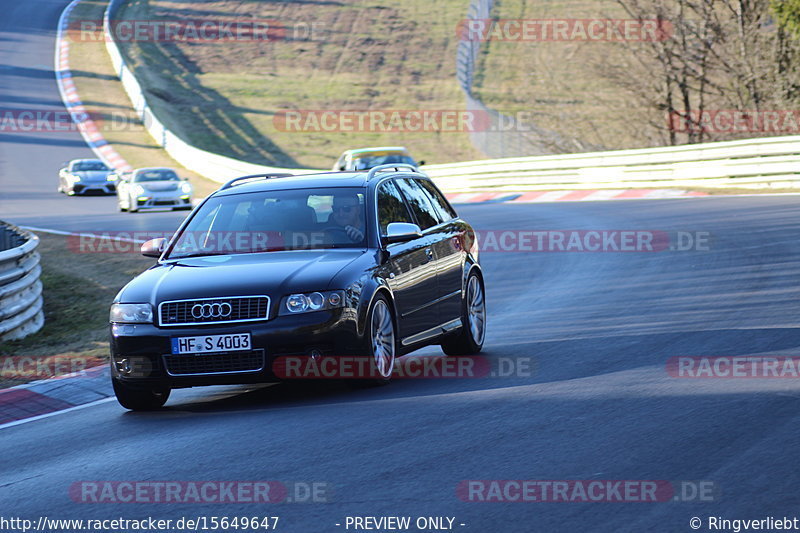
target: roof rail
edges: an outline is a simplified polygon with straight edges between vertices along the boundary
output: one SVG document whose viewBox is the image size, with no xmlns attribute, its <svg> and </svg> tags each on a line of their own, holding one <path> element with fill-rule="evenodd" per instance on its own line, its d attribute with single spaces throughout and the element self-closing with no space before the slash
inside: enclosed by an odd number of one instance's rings
<svg viewBox="0 0 800 533">
<path fill-rule="evenodd" d="M 404 168 L 409 169 L 414 173 L 421 174 L 415 165 L 404 163 L 391 163 L 387 164 L 379 165 L 368 170 L 367 181 L 370 181 L 374 177 L 380 172 L 385 171 L 392 169 L 395 171 L 399 172 L 400 168 Z"/>
<path fill-rule="evenodd" d="M 234 186 L 241 181 L 256 179 L 260 178 L 267 179 L 274 178 L 289 177 L 294 176 L 294 174 L 288 173 L 273 173 L 271 174 L 257 174 L 244 176 L 232 179 L 223 185 L 220 190 L 228 189 Z"/>
</svg>

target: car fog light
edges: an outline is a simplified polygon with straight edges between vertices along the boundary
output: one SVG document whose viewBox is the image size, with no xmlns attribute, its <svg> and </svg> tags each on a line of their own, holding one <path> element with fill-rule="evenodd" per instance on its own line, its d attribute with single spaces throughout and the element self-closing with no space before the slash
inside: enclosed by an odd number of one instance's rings
<svg viewBox="0 0 800 533">
<path fill-rule="evenodd" d="M 132 368 L 129 359 L 121 359 L 115 361 L 115 365 L 118 372 L 122 374 L 131 374 Z"/>
</svg>

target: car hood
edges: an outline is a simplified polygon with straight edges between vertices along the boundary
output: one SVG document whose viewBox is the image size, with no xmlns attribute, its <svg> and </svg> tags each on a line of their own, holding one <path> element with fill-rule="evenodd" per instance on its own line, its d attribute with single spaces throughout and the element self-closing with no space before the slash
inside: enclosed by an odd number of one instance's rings
<svg viewBox="0 0 800 533">
<path fill-rule="evenodd" d="M 334 276 L 343 269 L 366 253 L 364 249 L 350 250 L 330 250 L 286 251 L 191 258 L 157 265 L 132 280 L 118 295 L 117 301 L 132 303 L 150 303 L 155 306 L 165 301 L 235 296 L 268 295 L 275 304 L 282 296 L 293 293 L 345 288 L 329 286 Z"/>
<path fill-rule="evenodd" d="M 82 181 L 93 182 L 106 181 L 110 171 L 78 171 L 72 173 Z"/>
<path fill-rule="evenodd" d="M 167 180 L 163 181 L 156 181 L 138 182 L 135 184 L 142 186 L 146 190 L 155 192 L 166 191 L 172 191 L 177 190 L 181 182 L 173 180 Z"/>
</svg>

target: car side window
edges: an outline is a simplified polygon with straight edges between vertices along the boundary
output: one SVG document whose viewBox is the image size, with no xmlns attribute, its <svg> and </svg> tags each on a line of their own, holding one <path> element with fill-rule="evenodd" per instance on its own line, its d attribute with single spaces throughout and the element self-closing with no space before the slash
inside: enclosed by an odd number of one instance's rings
<svg viewBox="0 0 800 533">
<path fill-rule="evenodd" d="M 387 233 L 388 224 L 396 222 L 415 223 L 396 185 L 391 181 L 387 181 L 378 186 L 377 196 L 378 218 L 380 229 L 380 234 L 384 237 Z"/>
<path fill-rule="evenodd" d="M 447 221 L 457 217 L 458 215 L 446 200 L 442 194 L 430 180 L 418 179 L 416 181 L 424 190 L 427 194 L 429 199 L 441 218 L 445 221 Z"/>
<path fill-rule="evenodd" d="M 442 222 L 423 189 L 413 180 L 405 178 L 397 180 L 398 186 L 415 216 L 418 224 L 423 231 Z"/>
</svg>

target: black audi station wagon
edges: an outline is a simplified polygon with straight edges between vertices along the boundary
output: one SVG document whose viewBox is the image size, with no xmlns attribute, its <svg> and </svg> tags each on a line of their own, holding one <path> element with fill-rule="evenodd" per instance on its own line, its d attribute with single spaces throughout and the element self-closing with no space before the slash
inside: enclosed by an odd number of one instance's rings
<svg viewBox="0 0 800 533">
<path fill-rule="evenodd" d="M 128 283 L 117 295 L 110 311 L 112 382 L 119 404 L 134 411 L 161 408 L 174 388 L 280 381 L 275 362 L 290 356 L 300 359 L 351 356 L 365 357 L 372 367 L 369 382 L 384 383 L 391 378 L 396 358 L 429 344 L 439 344 L 447 355 L 477 354 L 483 347 L 486 325 L 484 281 L 478 258 L 478 244 L 471 226 L 460 218 L 431 180 L 411 166 L 391 164 L 360 172 L 334 172 L 300 176 L 284 175 L 245 176 L 228 182 L 194 209 L 171 239 L 154 239 L 141 246 L 143 255 L 159 258 L 155 265 Z"/>
</svg>

